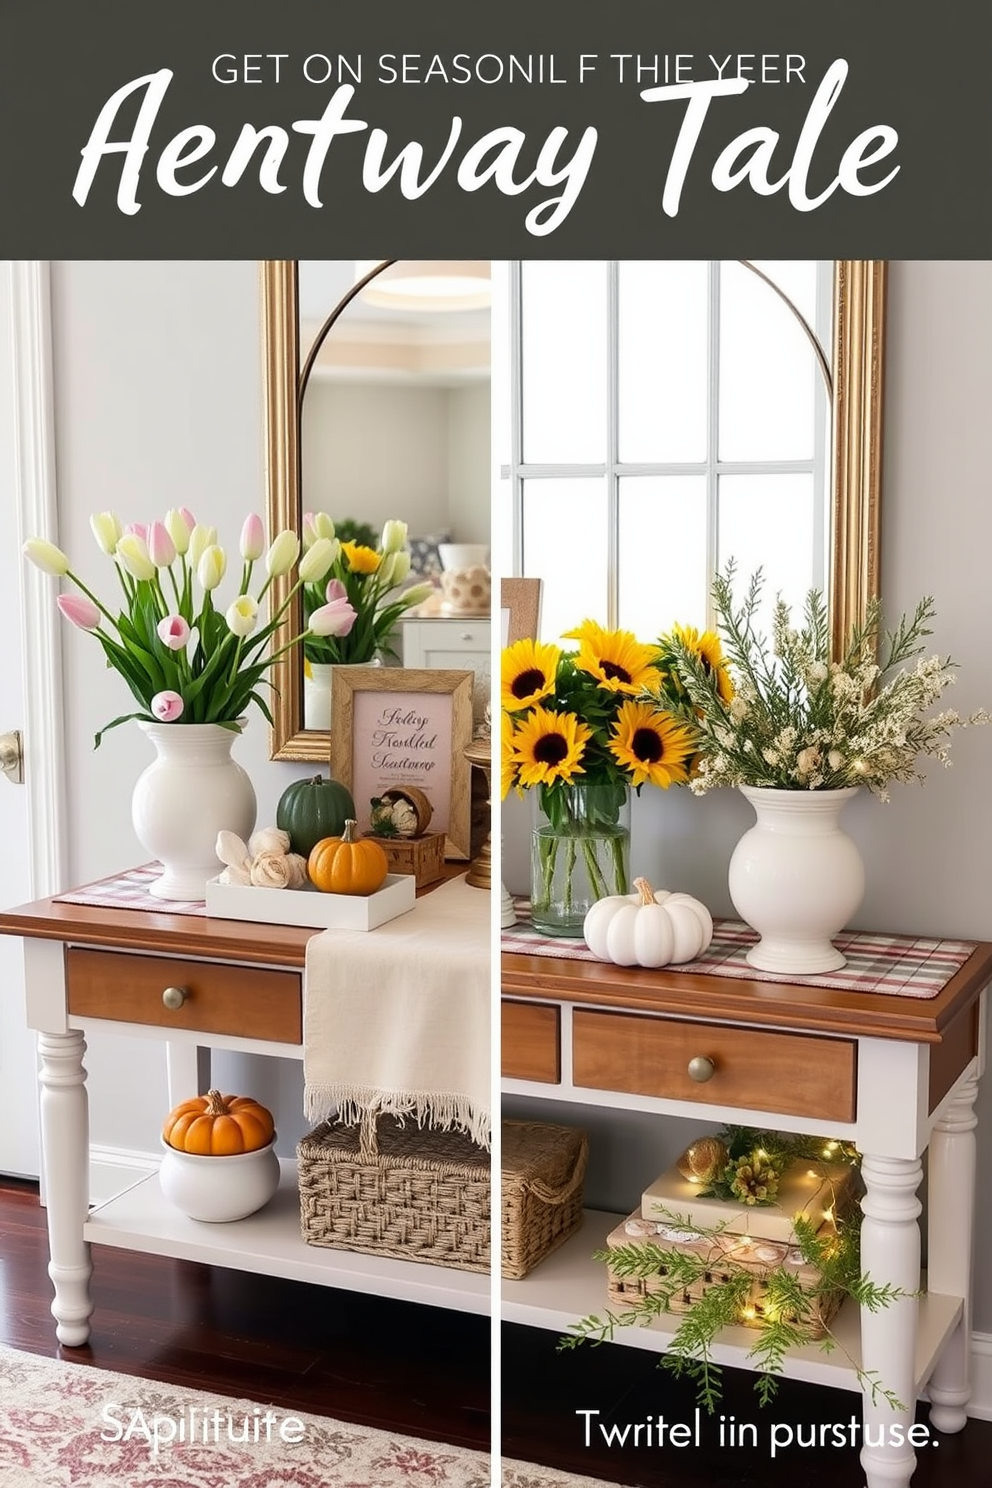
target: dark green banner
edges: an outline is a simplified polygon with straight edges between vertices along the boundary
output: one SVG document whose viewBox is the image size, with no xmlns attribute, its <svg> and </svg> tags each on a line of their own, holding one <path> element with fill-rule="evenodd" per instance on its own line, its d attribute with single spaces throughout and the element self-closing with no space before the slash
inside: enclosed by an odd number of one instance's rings
<svg viewBox="0 0 992 1488">
<path fill-rule="evenodd" d="M 7 0 L 0 25 L 0 236 L 6 256 L 321 257 L 330 254 L 485 257 L 709 256 L 985 257 L 992 239 L 986 156 L 992 120 L 984 47 L 985 7 L 974 0 L 831 0 L 831 4 L 781 0 L 618 0 L 612 4 L 554 0 L 348 4 L 287 0 Z"/>
</svg>

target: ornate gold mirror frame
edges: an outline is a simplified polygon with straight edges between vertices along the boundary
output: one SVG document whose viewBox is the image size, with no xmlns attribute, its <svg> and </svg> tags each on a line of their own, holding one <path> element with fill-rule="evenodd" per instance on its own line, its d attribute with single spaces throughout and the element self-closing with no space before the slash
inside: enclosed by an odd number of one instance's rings
<svg viewBox="0 0 992 1488">
<path fill-rule="evenodd" d="M 833 417 L 830 609 L 834 651 L 839 652 L 853 622 L 863 616 L 868 600 L 879 592 L 879 535 L 886 265 L 884 261 L 835 261 L 832 353 Z M 300 530 L 300 404 L 306 369 L 301 369 L 296 261 L 266 261 L 261 264 L 266 410 L 265 448 L 269 532 L 288 527 Z M 327 762 L 330 750 L 329 733 L 302 728 L 302 676 L 293 652 L 274 667 L 272 759 Z M 300 605 L 293 604 L 275 636 L 272 649 L 278 649 L 300 630 Z M 289 576 L 273 581 L 272 604 L 277 609 L 290 588 Z"/>
</svg>

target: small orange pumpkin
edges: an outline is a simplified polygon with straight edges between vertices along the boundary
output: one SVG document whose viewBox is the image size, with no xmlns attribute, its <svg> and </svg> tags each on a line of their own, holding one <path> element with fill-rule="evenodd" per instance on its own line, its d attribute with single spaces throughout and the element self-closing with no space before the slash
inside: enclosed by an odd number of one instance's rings
<svg viewBox="0 0 992 1488">
<path fill-rule="evenodd" d="M 204 1156 L 226 1156 L 255 1151 L 267 1146 L 274 1136 L 274 1120 L 269 1110 L 250 1098 L 224 1095 L 215 1089 L 206 1094 L 183 1102 L 170 1113 L 163 1126 L 162 1136 L 166 1143 L 179 1151 Z"/>
<path fill-rule="evenodd" d="M 370 895 L 380 888 L 388 873 L 388 861 L 385 851 L 376 841 L 358 836 L 356 821 L 348 819 L 341 836 L 324 838 L 315 845 L 308 858 L 308 873 L 311 881 L 320 891 L 348 895 Z"/>
</svg>

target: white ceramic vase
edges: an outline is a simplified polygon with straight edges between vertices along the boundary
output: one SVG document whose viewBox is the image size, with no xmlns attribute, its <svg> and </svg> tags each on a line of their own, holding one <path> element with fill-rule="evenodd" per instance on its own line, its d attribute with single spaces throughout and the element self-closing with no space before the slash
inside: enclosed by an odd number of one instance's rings
<svg viewBox="0 0 992 1488">
<path fill-rule="evenodd" d="M 789 975 L 810 975 L 841 968 L 846 960 L 832 943 L 860 905 L 866 883 L 859 849 L 838 823 L 843 806 L 857 794 L 857 788 L 817 791 L 743 787 L 739 789 L 755 810 L 757 821 L 736 845 L 729 867 L 729 894 L 738 913 L 762 938 L 747 954 L 748 963 L 758 969 Z"/>
<path fill-rule="evenodd" d="M 218 725 L 139 722 L 139 727 L 154 744 L 157 756 L 137 780 L 132 799 L 132 822 L 138 839 L 149 855 L 162 863 L 163 873 L 150 887 L 151 895 L 166 900 L 202 900 L 207 881 L 222 870 L 215 849 L 218 831 L 226 828 L 247 841 L 256 823 L 256 797 L 250 778 L 230 753 L 239 732 Z"/>
<path fill-rule="evenodd" d="M 329 730 L 331 726 L 332 703 L 331 699 L 332 675 L 335 670 L 348 669 L 353 666 L 381 666 L 381 659 L 377 657 L 369 662 L 348 664 L 318 663 L 307 660 L 304 675 L 303 698 L 304 724 L 305 729 Z"/>
</svg>

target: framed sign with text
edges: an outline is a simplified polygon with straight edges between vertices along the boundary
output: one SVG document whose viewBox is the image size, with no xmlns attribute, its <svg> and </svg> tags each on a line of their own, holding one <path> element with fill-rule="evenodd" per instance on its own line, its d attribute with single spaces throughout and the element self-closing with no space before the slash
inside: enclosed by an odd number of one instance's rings
<svg viewBox="0 0 992 1488">
<path fill-rule="evenodd" d="M 415 786 L 425 794 L 432 806 L 431 830 L 445 833 L 445 856 L 452 859 L 470 858 L 470 766 L 463 751 L 471 744 L 473 672 L 459 670 L 335 667 L 332 673 L 332 719 L 330 761 L 333 777 L 348 788 L 354 798 L 359 831 L 369 831 L 371 800 L 398 786 Z"/>
</svg>

